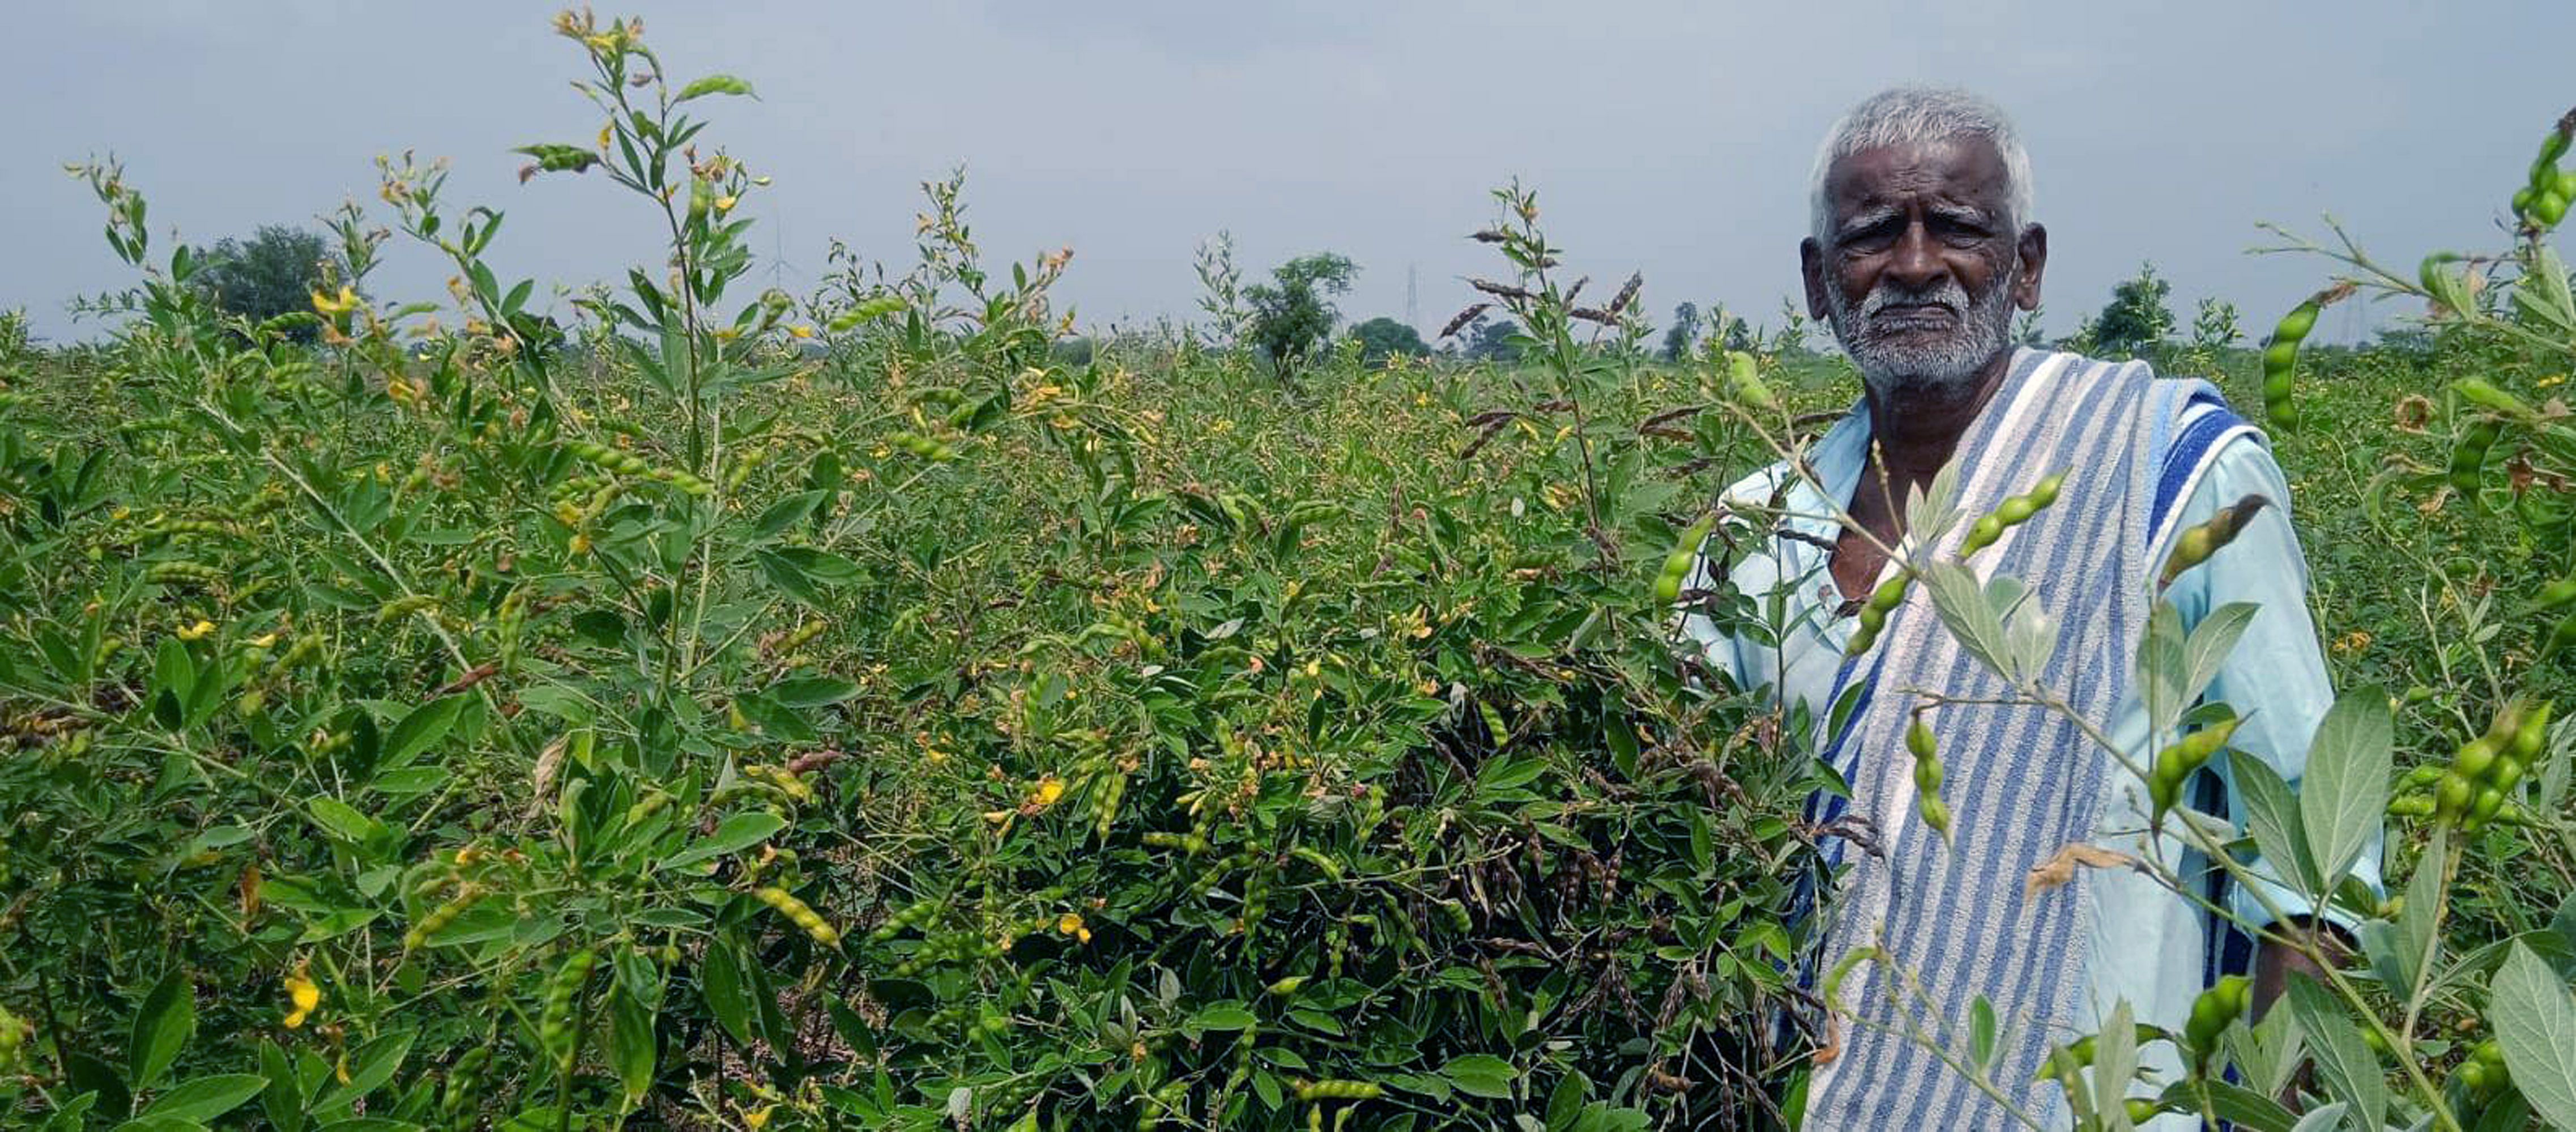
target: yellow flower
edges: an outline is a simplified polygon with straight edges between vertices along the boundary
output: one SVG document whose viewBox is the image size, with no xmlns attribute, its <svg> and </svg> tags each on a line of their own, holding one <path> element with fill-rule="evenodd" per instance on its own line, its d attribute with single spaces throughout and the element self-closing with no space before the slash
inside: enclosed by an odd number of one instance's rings
<svg viewBox="0 0 2576 1132">
<path fill-rule="evenodd" d="M 197 641 L 209 635 L 216 628 L 209 620 L 201 619 L 194 624 L 177 630 L 177 636 L 184 641 Z"/>
<path fill-rule="evenodd" d="M 771 1105 L 765 1105 L 757 1109 L 746 1111 L 743 1115 L 743 1121 L 746 1127 L 757 1132 L 765 1126 L 775 1106 Z"/>
<path fill-rule="evenodd" d="M 727 194 L 716 199 L 714 206 L 718 212 L 728 211 L 737 204 L 738 197 L 733 194 Z"/>
<path fill-rule="evenodd" d="M 1032 800 L 1039 806 L 1051 805 L 1061 798 L 1065 790 L 1065 785 L 1062 780 L 1053 776 L 1049 776 L 1042 780 L 1032 795 Z"/>
<path fill-rule="evenodd" d="M 1091 934 L 1079 913 L 1065 912 L 1059 919 L 1056 926 L 1061 933 L 1076 937 L 1081 943 L 1089 943 Z"/>
<path fill-rule="evenodd" d="M 798 339 L 810 338 L 813 333 L 813 327 L 803 324 L 792 324 L 786 328 L 790 335 Z"/>
<path fill-rule="evenodd" d="M 319 987 L 308 977 L 306 963 L 299 962 L 298 969 L 285 980 L 292 1008 L 281 1021 L 286 1028 L 292 1029 L 300 1027 L 318 1004 L 320 997 Z"/>
</svg>

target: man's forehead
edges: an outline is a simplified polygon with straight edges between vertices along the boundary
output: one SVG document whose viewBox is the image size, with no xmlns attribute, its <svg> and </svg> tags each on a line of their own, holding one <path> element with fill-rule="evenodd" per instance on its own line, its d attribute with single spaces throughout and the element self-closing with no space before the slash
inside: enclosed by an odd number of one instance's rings
<svg viewBox="0 0 2576 1132">
<path fill-rule="evenodd" d="M 1926 196 L 1956 202 L 2000 207 L 2006 195 L 2006 170 L 2000 152 L 1990 138 L 1962 135 L 1926 143 L 1904 143 L 1863 149 L 1835 159 L 1827 173 L 1827 193 L 1838 203 L 1860 204 L 1900 196 Z"/>
</svg>

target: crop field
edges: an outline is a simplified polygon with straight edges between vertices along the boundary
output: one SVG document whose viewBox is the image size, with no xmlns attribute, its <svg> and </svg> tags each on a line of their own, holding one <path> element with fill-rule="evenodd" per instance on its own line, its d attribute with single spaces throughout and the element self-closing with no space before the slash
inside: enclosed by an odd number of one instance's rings
<svg viewBox="0 0 2576 1132">
<path fill-rule="evenodd" d="M 551 318 L 487 263 L 502 215 L 447 196 L 439 166 L 389 161 L 379 201 L 335 218 L 337 271 L 301 312 L 259 322 L 225 313 L 192 278 L 206 265 L 147 221 L 146 194 L 111 163 L 83 167 L 135 289 L 104 302 L 110 338 L 48 347 L 0 328 L 0 1125 L 49 1129 L 1092 1128 L 1771 1128 L 1794 1122 L 1806 1072 L 1837 1040 L 1808 982 L 1799 894 L 1824 879 L 1804 802 L 1842 785 L 1759 693 L 1727 687 L 1676 642 L 1674 602 L 1758 627 L 1748 595 L 1678 587 L 1718 488 L 1802 442 L 1859 390 L 1843 362 L 1778 334 L 1659 356 L 1635 286 L 1562 280 L 1528 189 L 1460 205 L 1493 253 L 1490 286 L 1454 296 L 1515 321 L 1514 360 L 1367 353 L 1342 337 L 1291 369 L 1234 326 L 1228 281 L 1211 328 L 1085 340 L 1049 299 L 1067 261 L 987 262 L 953 181 L 929 185 L 917 263 L 836 276 L 811 296 L 764 290 L 740 202 L 765 187 L 692 114 L 749 88 L 619 24 L 565 16 L 565 58 L 595 106 L 525 153 L 532 174 L 656 220 L 670 238 Z M 2084 1128 L 2127 1129 L 2156 1109 L 2257 1127 L 2576 1128 L 2576 802 L 2569 793 L 2575 592 L 2576 434 L 2561 398 L 2576 355 L 2576 302 L 2549 236 L 2576 180 L 2547 146 L 2494 249 L 2312 249 L 2322 301 L 2401 301 L 2424 328 L 2359 347 L 2240 337 L 2151 350 L 2161 370 L 2210 374 L 2250 418 L 2270 408 L 2340 702 L 2297 794 L 2200 837 L 2294 861 L 2352 914 L 2355 950 L 2260 1021 L 2223 1012 L 2209 1032 L 2070 1035 L 2053 1065 Z M 453 265 L 448 294 L 380 296 L 367 277 L 388 240 L 430 246 Z M 2332 847 L 2386 820 L 2386 894 L 2341 885 Z M 2192 1049 L 2186 1076 L 2133 1083 L 2138 1044 Z M 2547 108 L 2506 108 L 2559 149 L 2570 129 Z M 1959 1067 L 1983 1073 L 1992 1012 Z"/>
</svg>

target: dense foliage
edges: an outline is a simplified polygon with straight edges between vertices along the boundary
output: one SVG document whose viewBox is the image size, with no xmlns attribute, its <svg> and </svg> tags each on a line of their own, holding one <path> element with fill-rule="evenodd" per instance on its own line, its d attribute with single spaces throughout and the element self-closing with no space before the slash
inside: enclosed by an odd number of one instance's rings
<svg viewBox="0 0 2576 1132">
<path fill-rule="evenodd" d="M 917 264 L 898 276 L 849 262 L 815 295 L 749 294 L 743 199 L 767 183 L 703 137 L 705 100 L 751 90 L 731 75 L 678 82 L 630 24 L 563 17 L 603 124 L 594 143 L 529 145 L 530 173 L 643 210 L 669 237 L 616 287 L 585 290 L 570 339 L 486 262 L 503 215 L 446 201 L 440 166 L 387 161 L 382 228 L 352 208 L 334 220 L 345 284 L 307 294 L 307 314 L 252 322 L 208 301 L 198 256 L 155 252 L 140 193 L 110 164 L 83 169 L 139 282 L 112 343 L 45 351 L 0 334 L 1 707 L 16 749 L 0 765 L 0 1090 L 13 1126 L 170 1128 L 967 1127 L 1764 1127 L 1779 1123 L 1813 1047 L 1790 893 L 1814 867 L 1799 803 L 1828 782 L 1788 721 L 1709 679 L 1671 641 L 1664 563 L 1695 548 L 1711 484 L 1799 440 L 1791 413 L 1839 407 L 1850 386 L 1798 346 L 1649 363 L 1635 279 L 1606 295 L 1563 285 L 1531 193 L 1498 192 L 1479 349 L 1512 367 L 1314 356 L 1261 338 L 1262 285 L 1237 289 L 1227 243 L 1202 256 L 1213 331 L 1055 351 L 1069 328 L 1047 299 L 1066 252 L 988 273 L 952 179 L 928 185 Z M 2309 427 L 2286 435 L 2327 629 L 2347 678 L 2404 687 L 2389 752 L 2437 766 L 2514 696 L 2562 693 L 2530 595 L 2568 569 L 2563 405 L 2427 394 L 2456 374 L 2544 396 L 2565 374 L 2563 300 L 2499 308 L 2500 277 L 2424 352 L 2307 353 Z M 2353 998 L 2403 1023 L 2332 1030 L 2334 998 L 2300 998 L 2327 1094 L 2396 1089 L 2508 1128 L 2558 1099 L 2523 1038 L 2471 1082 L 2475 1038 L 2538 1016 L 2490 1008 L 2491 970 L 2545 1011 L 2576 953 L 2564 730 L 2516 788 L 2514 821 L 2394 830 L 2409 911 L 2373 907 L 2361 940 L 2438 940 L 2403 956 L 2368 946 Z M 449 303 L 380 304 L 363 283 L 395 232 L 454 264 Z M 1678 594 L 1751 631 L 1760 611 L 1724 591 Z M 2246 1127 L 2289 1127 L 2262 1096 L 2216 1093 Z M 2274 1084 L 2284 1021 L 2241 1066 Z M 2254 359 L 2211 346 L 2245 399 Z M 1264 372 L 1287 356 L 1315 367 L 1293 388 Z M 2412 1054 L 2365 1065 L 2343 1038 Z"/>
</svg>

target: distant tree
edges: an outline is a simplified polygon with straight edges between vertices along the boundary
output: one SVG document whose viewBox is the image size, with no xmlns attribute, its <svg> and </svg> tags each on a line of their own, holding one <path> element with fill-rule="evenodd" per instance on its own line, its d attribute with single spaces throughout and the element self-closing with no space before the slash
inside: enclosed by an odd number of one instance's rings
<svg viewBox="0 0 2576 1132">
<path fill-rule="evenodd" d="M 1378 317 L 1358 324 L 1352 329 L 1351 336 L 1361 343 L 1363 363 L 1377 364 L 1392 355 L 1423 356 L 1431 352 L 1414 327 L 1390 317 Z"/>
<path fill-rule="evenodd" d="M 2157 276 L 2151 263 L 2145 263 L 2137 276 L 2116 285 L 2111 299 L 2092 323 L 2092 341 L 2094 348 L 2106 356 L 2137 357 L 2159 347 L 2174 330 L 2177 320 L 2167 305 L 2171 284 Z"/>
<path fill-rule="evenodd" d="M 1348 258 L 1327 251 L 1296 258 L 1272 270 L 1273 283 L 1247 285 L 1241 291 L 1249 310 L 1248 336 L 1269 358 L 1278 376 L 1284 379 L 1293 374 L 1326 341 L 1339 315 L 1326 296 L 1346 294 L 1359 268 Z"/>
<path fill-rule="evenodd" d="M 1490 321 L 1480 316 L 1460 333 L 1459 338 L 1464 344 L 1462 352 L 1467 359 L 1480 361 L 1513 362 L 1518 361 L 1520 350 L 1510 339 L 1521 331 L 1516 323 L 1508 319 Z"/>
<path fill-rule="evenodd" d="M 1717 336 L 1727 351 L 1750 352 L 1758 348 L 1759 344 L 1749 323 L 1741 317 L 1732 315 L 1721 309 L 1716 312 Z"/>
<path fill-rule="evenodd" d="M 325 278 L 342 277 L 338 255 L 321 234 L 283 225 L 262 225 L 247 242 L 226 238 L 200 254 L 204 265 L 191 280 L 222 310 L 257 323 L 288 313 L 312 310 L 311 293 L 322 288 Z M 315 327 L 301 325 L 289 333 L 298 340 L 310 342 L 318 332 Z"/>
<path fill-rule="evenodd" d="M 1662 355 L 1666 361 L 1677 361 L 1690 353 L 1697 343 L 1700 327 L 1700 314 L 1695 304 L 1685 301 L 1678 304 L 1674 311 L 1672 326 L 1667 330 L 1663 344 Z"/>
</svg>

